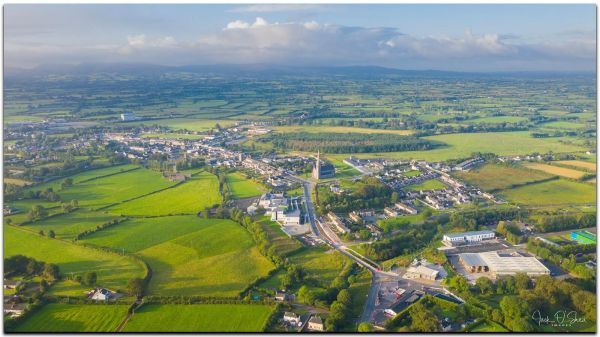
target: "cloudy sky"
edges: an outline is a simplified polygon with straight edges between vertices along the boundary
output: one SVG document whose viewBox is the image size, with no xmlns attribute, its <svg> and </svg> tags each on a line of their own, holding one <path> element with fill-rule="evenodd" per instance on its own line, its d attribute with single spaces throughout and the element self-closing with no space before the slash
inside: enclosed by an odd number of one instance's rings
<svg viewBox="0 0 600 337">
<path fill-rule="evenodd" d="M 8 5 L 4 6 L 4 47 L 5 67 L 34 67 L 40 64 L 75 64 L 85 62 L 119 62 L 160 64 L 164 65 L 247 64 L 317 65 L 322 66 L 375 65 L 406 69 L 429 69 L 471 71 L 518 71 L 529 70 L 594 71 L 596 63 L 596 6 L 592 5 L 329 5 L 81 5 Z"/>
</svg>

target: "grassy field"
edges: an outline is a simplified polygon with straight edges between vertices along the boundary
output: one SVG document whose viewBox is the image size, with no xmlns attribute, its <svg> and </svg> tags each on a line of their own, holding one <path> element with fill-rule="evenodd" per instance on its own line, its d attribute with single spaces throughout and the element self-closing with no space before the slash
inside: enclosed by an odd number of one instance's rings
<svg viewBox="0 0 600 337">
<path fill-rule="evenodd" d="M 265 220 L 260 221 L 260 225 L 267 234 L 269 240 L 273 245 L 275 250 L 279 255 L 284 256 L 295 250 L 299 249 L 302 245 L 297 241 L 288 237 L 281 229 L 280 225 L 277 222 L 271 221 L 267 216 Z"/>
<path fill-rule="evenodd" d="M 111 247 L 117 249 L 123 249 L 127 252 L 136 252 L 196 231 L 206 226 L 218 226 L 227 220 L 217 219 L 202 219 L 192 215 L 185 215 L 181 216 L 176 216 L 145 218 L 133 218 L 118 225 L 102 230 L 84 238 L 82 242 L 92 244 L 103 247 Z"/>
<path fill-rule="evenodd" d="M 89 181 L 74 183 L 73 186 L 57 190 L 57 191 L 63 201 L 78 200 L 80 206 L 95 208 L 105 206 L 133 198 L 174 185 L 175 183 L 163 178 L 161 173 L 142 168 L 135 170 Z"/>
<path fill-rule="evenodd" d="M 509 188 L 514 185 L 518 185 L 530 182 L 537 181 L 551 177 L 552 176 L 542 172 L 524 169 L 517 166 L 508 166 L 492 164 L 486 164 L 482 166 L 471 170 L 467 172 L 460 172 L 454 173 L 457 177 L 466 182 L 487 191 L 499 190 Z"/>
<path fill-rule="evenodd" d="M 272 306 L 264 305 L 223 304 L 172 305 L 164 304 L 148 304 L 139 309 L 125 326 L 124 332 L 260 332 L 273 310 Z"/>
<path fill-rule="evenodd" d="M 524 121 L 528 121 L 526 117 L 514 116 L 493 116 L 489 117 L 485 117 L 473 119 L 470 119 L 463 122 L 463 123 L 468 124 L 476 124 L 487 123 L 491 124 L 510 123 L 515 123 Z"/>
<path fill-rule="evenodd" d="M 206 172 L 202 172 L 195 175 L 187 181 L 175 187 L 137 199 L 114 206 L 108 209 L 109 212 L 114 214 L 144 216 L 156 216 L 174 214 L 195 214 L 206 207 L 210 207 L 221 202 L 221 197 L 218 191 L 218 181 L 215 175 Z"/>
<path fill-rule="evenodd" d="M 230 187 L 231 191 L 233 194 L 233 198 L 239 199 L 248 198 L 261 195 L 261 194 L 265 193 L 266 189 L 263 185 L 251 180 L 244 177 L 244 175 L 238 172 L 234 172 L 226 174 L 227 183 Z"/>
<path fill-rule="evenodd" d="M 402 173 L 403 176 L 410 177 L 421 175 L 421 171 L 417 170 L 413 170 L 409 171 Z"/>
<path fill-rule="evenodd" d="M 594 171 L 596 171 L 597 165 L 596 167 L 596 163 L 588 162 L 580 160 L 567 160 L 563 161 L 557 161 L 556 163 L 565 165 L 569 166 L 578 167 L 589 170 Z"/>
<path fill-rule="evenodd" d="M 322 282 L 322 285 L 326 286 L 332 282 L 338 275 L 343 268 L 345 264 L 351 261 L 338 252 L 321 247 L 304 247 L 297 252 L 289 256 L 290 261 L 303 267 L 307 274 Z"/>
<path fill-rule="evenodd" d="M 442 189 L 446 188 L 446 185 L 438 180 L 434 179 L 430 179 L 418 184 L 409 185 L 403 188 L 406 191 L 412 191 L 431 190 Z"/>
<path fill-rule="evenodd" d="M 222 127 L 229 127 L 234 125 L 238 121 L 232 120 L 228 120 L 202 119 L 182 118 L 178 118 L 174 119 L 171 118 L 167 119 L 163 119 L 151 120 L 140 122 L 130 122 L 125 124 L 134 125 L 158 125 L 168 127 L 174 130 L 185 130 L 201 132 L 207 131 L 215 128 L 216 124 L 218 124 Z"/>
<path fill-rule="evenodd" d="M 524 163 L 524 166 L 528 168 L 545 172 L 551 174 L 573 179 L 578 179 L 587 173 L 567 168 L 551 165 L 540 163 Z"/>
<path fill-rule="evenodd" d="M 436 162 L 445 160 L 470 157 L 473 152 L 490 152 L 500 155 L 513 155 L 526 154 L 535 152 L 544 153 L 551 151 L 558 153 L 584 151 L 584 148 L 574 145 L 560 143 L 559 140 L 564 138 L 534 138 L 530 137 L 529 132 L 520 132 L 471 133 L 448 134 L 424 137 L 426 139 L 446 144 L 446 146 L 426 151 L 416 151 L 356 154 L 355 156 L 361 158 L 370 158 L 379 157 L 397 159 L 419 159 Z M 333 157 L 346 158 L 348 154 L 331 154 L 327 156 Z"/>
<path fill-rule="evenodd" d="M 153 276 L 149 289 L 152 294 L 164 296 L 179 295 L 223 296 L 235 296 L 249 284 L 258 278 L 267 274 L 275 266 L 260 254 L 248 232 L 238 224 L 228 220 L 224 220 L 216 223 L 206 224 L 198 230 L 141 250 L 137 253 L 153 268 Z"/>
<path fill-rule="evenodd" d="M 127 164 L 125 165 L 121 165 L 113 166 L 85 171 L 71 176 L 70 177 L 73 181 L 74 184 L 91 179 L 101 177 L 118 173 L 134 169 L 139 168 L 139 166 Z M 33 186 L 29 189 L 34 190 L 44 190 L 48 188 L 53 188 L 54 191 L 59 191 L 61 188 L 61 184 L 65 179 L 59 179 L 44 184 Z"/>
<path fill-rule="evenodd" d="M 386 134 L 407 135 L 413 134 L 415 132 L 412 130 L 389 130 L 383 129 L 361 128 L 357 127 L 335 126 L 306 125 L 297 125 L 295 126 L 278 126 L 273 128 L 273 130 L 281 133 L 296 132 L 323 133 L 363 133 L 367 134 L 378 133 Z"/>
<path fill-rule="evenodd" d="M 559 121 L 555 122 L 552 122 L 543 124 L 543 127 L 546 128 L 558 129 L 573 130 L 585 127 L 587 125 L 580 123 L 576 123 L 564 121 Z"/>
<path fill-rule="evenodd" d="M 53 230 L 56 234 L 57 237 L 64 239 L 74 239 L 76 235 L 86 230 L 93 229 L 97 226 L 118 218 L 116 216 L 98 212 L 84 210 L 80 209 L 71 213 L 46 219 L 25 225 L 26 227 L 36 231 L 42 230 L 47 234 L 49 230 Z"/>
<path fill-rule="evenodd" d="M 581 204 L 592 204 L 596 202 L 596 196 L 595 185 L 559 179 L 537 184 L 529 185 L 513 189 L 504 190 L 501 194 L 507 200 L 518 204 L 535 206 L 546 205 Z"/>
<path fill-rule="evenodd" d="M 23 180 L 24 179 L 8 178 L 4 178 L 4 183 L 6 184 L 10 184 L 20 186 L 24 186 L 31 185 L 32 183 L 31 181 Z"/>
<path fill-rule="evenodd" d="M 4 226 L 4 256 L 8 257 L 19 254 L 31 257 L 41 261 L 58 264 L 61 275 L 78 274 L 93 271 L 98 274 L 98 284 L 112 289 L 124 289 L 126 284 L 132 277 L 144 277 L 144 267 L 140 262 L 118 255 L 80 246 L 56 239 L 51 239 L 20 229 L 9 226 Z M 59 295 L 82 296 L 81 287 L 75 287 L 61 286 L 60 283 L 52 287 L 52 293 Z"/>
<path fill-rule="evenodd" d="M 64 333 L 69 332 L 115 332 L 120 322 L 126 317 L 128 305 L 83 305 L 50 303 L 41 308 L 38 312 L 26 319 L 16 327 L 15 332 L 55 333 L 58 332 Z"/>
</svg>

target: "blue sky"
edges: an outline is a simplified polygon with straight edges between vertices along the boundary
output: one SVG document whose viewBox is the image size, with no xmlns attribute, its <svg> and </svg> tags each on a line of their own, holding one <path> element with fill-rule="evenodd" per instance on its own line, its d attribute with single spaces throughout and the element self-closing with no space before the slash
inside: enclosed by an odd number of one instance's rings
<svg viewBox="0 0 600 337">
<path fill-rule="evenodd" d="M 5 65 L 11 67 L 32 67 L 44 63 L 73 64 L 84 62 L 138 62 L 171 65 L 269 63 L 277 64 L 334 66 L 349 65 L 376 65 L 407 69 L 429 69 L 475 71 L 512 71 L 533 70 L 594 71 L 596 63 L 596 5 L 411 5 L 407 4 L 373 5 L 271 5 L 267 4 L 245 5 L 8 5 L 4 7 Z"/>
</svg>

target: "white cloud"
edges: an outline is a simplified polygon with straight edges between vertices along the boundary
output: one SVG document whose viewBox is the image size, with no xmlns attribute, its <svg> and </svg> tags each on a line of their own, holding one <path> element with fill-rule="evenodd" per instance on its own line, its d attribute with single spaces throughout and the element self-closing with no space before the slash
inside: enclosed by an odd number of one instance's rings
<svg viewBox="0 0 600 337">
<path fill-rule="evenodd" d="M 242 6 L 234 8 L 227 11 L 234 13 L 263 13 L 276 12 L 297 11 L 301 11 L 314 10 L 322 7 L 315 4 L 256 4 L 254 5 Z"/>
</svg>

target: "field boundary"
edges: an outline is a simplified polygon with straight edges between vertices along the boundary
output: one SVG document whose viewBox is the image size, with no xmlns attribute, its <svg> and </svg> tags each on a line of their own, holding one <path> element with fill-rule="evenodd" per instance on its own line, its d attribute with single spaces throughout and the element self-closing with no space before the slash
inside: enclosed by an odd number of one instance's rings
<svg viewBox="0 0 600 337">
<path fill-rule="evenodd" d="M 121 204 L 127 202 L 139 199 L 150 195 L 164 191 L 169 189 L 174 188 L 183 184 L 187 182 L 185 181 L 182 181 L 178 182 L 174 185 L 154 191 L 148 193 L 143 195 L 124 200 L 95 209 L 96 211 L 105 210 L 111 207 L 113 207 Z"/>
<path fill-rule="evenodd" d="M 557 175 L 551 177 L 539 180 L 532 181 L 519 184 L 513 184 L 507 187 L 503 188 L 498 188 L 489 190 L 489 193 L 501 193 L 502 191 L 519 188 L 522 187 L 532 185 L 548 182 L 548 181 L 559 180 L 561 177 Z"/>
<path fill-rule="evenodd" d="M 116 175 L 129 172 L 140 169 L 142 167 L 136 167 L 134 168 L 122 171 L 112 173 L 104 175 L 93 177 L 88 179 L 82 180 L 76 183 L 77 184 L 84 183 L 95 180 L 99 179 Z M 112 166 L 109 166 L 106 168 L 110 167 Z"/>
</svg>

